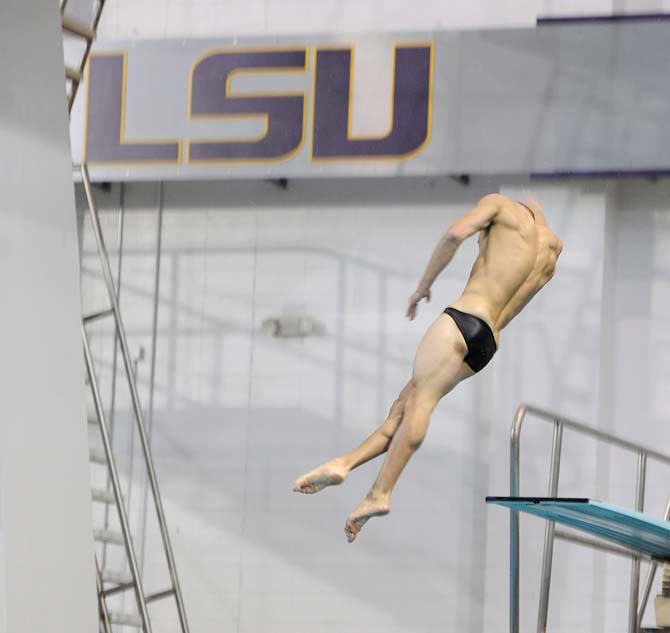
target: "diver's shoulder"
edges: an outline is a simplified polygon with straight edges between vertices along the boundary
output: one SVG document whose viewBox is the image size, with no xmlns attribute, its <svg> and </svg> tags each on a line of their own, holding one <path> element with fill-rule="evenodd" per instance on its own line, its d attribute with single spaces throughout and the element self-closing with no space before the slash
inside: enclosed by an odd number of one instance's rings
<svg viewBox="0 0 670 633">
<path fill-rule="evenodd" d="M 538 226 L 541 241 L 548 249 L 552 251 L 558 256 L 560 255 L 563 249 L 563 241 L 547 226 Z"/>
<path fill-rule="evenodd" d="M 478 205 L 491 207 L 495 207 L 499 213 L 505 211 L 514 209 L 516 203 L 509 197 L 499 193 L 490 193 L 479 199 Z"/>
</svg>

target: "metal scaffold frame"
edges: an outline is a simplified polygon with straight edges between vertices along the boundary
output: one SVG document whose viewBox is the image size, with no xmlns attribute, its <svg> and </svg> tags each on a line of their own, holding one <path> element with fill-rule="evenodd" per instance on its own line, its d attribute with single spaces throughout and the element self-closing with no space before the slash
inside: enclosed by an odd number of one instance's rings
<svg viewBox="0 0 670 633">
<path fill-rule="evenodd" d="M 84 74 L 84 70 L 88 60 L 93 41 L 94 41 L 105 4 L 105 0 L 95 0 L 91 24 L 85 24 L 76 19 L 66 15 L 67 0 L 61 0 L 60 6 L 61 16 L 62 30 L 85 41 L 85 47 L 77 68 L 66 66 L 65 69 L 66 80 L 70 82 L 70 88 L 67 93 L 68 112 L 71 112 L 78 90 L 80 84 L 83 80 Z"/>
<path fill-rule="evenodd" d="M 175 600 L 182 633 L 189 633 L 187 618 L 176 566 L 145 423 L 136 383 L 133 365 L 119 306 L 119 302 L 91 183 L 86 165 L 82 165 L 79 169 L 87 201 L 90 220 L 96 244 L 110 308 L 82 317 L 82 339 L 87 371 L 96 413 L 96 421 L 100 428 L 106 462 L 112 487 L 113 501 L 117 507 L 123 540 L 116 541 L 124 545 L 132 575 L 128 582 L 119 582 L 105 589 L 103 571 L 97 568 L 97 579 L 101 618 L 105 633 L 110 633 L 110 624 L 138 626 L 146 633 L 152 633 L 147 604 L 172 596 Z M 116 465 L 89 340 L 86 330 L 86 325 L 96 320 L 110 316 L 114 318 L 115 338 L 120 349 L 131 399 L 133 415 L 147 472 L 147 477 L 154 504 L 170 578 L 170 588 L 147 596 L 144 590 Z M 136 598 L 139 614 L 138 619 L 109 612 L 106 602 L 108 597 L 133 589 Z"/>
</svg>

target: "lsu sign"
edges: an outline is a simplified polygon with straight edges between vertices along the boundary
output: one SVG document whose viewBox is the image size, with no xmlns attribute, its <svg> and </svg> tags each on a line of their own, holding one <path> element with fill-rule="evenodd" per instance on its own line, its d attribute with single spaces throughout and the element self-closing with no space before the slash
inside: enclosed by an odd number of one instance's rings
<svg viewBox="0 0 670 633">
<path fill-rule="evenodd" d="M 374 109 L 374 117 L 389 121 L 388 131 L 379 135 L 363 135 L 352 132 L 352 120 L 355 46 L 239 46 L 209 49 L 189 59 L 187 51 L 172 47 L 169 42 L 148 43 L 146 55 L 154 60 L 150 63 L 142 57 L 143 44 L 116 50 L 94 50 L 88 63 L 82 108 L 81 159 L 113 179 L 115 174 L 136 177 L 215 177 L 218 166 L 220 175 L 251 176 L 260 174 L 311 175 L 324 172 L 316 166 L 337 163 L 350 166 L 363 163 L 398 164 L 419 156 L 430 143 L 433 105 L 434 42 L 394 43 L 385 63 L 390 82 L 390 103 L 365 103 L 362 107 Z M 303 90 L 289 90 L 276 87 L 296 76 Z M 254 88 L 235 87 L 235 81 L 254 80 Z M 156 55 L 156 47 L 167 44 L 166 55 Z M 134 130 L 129 130 L 128 121 L 135 118 Z"/>
<path fill-rule="evenodd" d="M 70 120 L 74 162 L 88 161 L 94 180 L 144 180 L 382 176 L 469 174 L 522 174 L 551 175 L 667 172 L 670 168 L 670 127 L 666 122 L 670 96 L 666 57 L 657 54 L 670 42 L 670 21 L 638 19 L 540 25 L 536 28 L 422 33 L 300 36 L 282 38 L 97 41 Z"/>
</svg>

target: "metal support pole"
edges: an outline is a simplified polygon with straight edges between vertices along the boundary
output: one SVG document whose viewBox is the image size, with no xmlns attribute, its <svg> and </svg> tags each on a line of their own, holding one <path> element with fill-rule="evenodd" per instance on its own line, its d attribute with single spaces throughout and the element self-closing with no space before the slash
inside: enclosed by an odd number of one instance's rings
<svg viewBox="0 0 670 633">
<path fill-rule="evenodd" d="M 546 521 L 545 536 L 541 581 L 541 586 L 537 628 L 537 633 L 546 633 L 553 555 L 555 525 L 554 521 Z M 548 496 L 557 497 L 560 469 L 560 464 L 562 444 L 563 425 L 557 420 L 554 426 Z"/>
<path fill-rule="evenodd" d="M 100 619 L 104 632 L 105 633 L 111 633 L 111 624 L 109 614 L 106 603 L 103 588 L 103 582 L 99 564 L 98 564 L 97 555 L 95 556 L 96 574 L 96 581 L 98 593 Z"/>
<path fill-rule="evenodd" d="M 149 401 L 147 427 L 147 434 L 150 446 L 152 441 L 154 405 L 155 379 L 158 317 L 160 290 L 160 276 L 162 249 L 162 237 L 163 217 L 164 185 L 162 181 L 158 185 L 157 198 L 157 223 L 156 246 L 154 277 L 154 294 L 152 324 L 152 333 L 149 390 Z M 140 566 L 144 568 L 144 562 L 146 542 L 147 517 L 146 510 L 148 503 L 148 488 L 146 480 L 144 486 L 142 523 L 140 537 Z"/>
<path fill-rule="evenodd" d="M 116 285 L 117 293 L 120 302 L 120 297 L 122 274 L 123 240 L 124 236 L 125 194 L 124 182 L 119 185 L 119 203 L 117 237 L 118 260 Z M 115 419 L 116 413 L 116 391 L 118 360 L 118 340 L 115 331 L 114 333 L 112 371 L 111 397 L 109 413 L 109 432 L 111 445 L 114 446 Z M 102 565 L 102 569 L 106 570 L 107 554 L 107 543 L 103 544 Z M 105 506 L 104 527 L 107 530 L 109 526 L 109 506 Z M 106 490 L 110 488 L 109 476 L 107 477 Z M 112 314 L 113 310 L 106 310 L 105 314 Z M 132 484 L 132 479 L 129 479 L 129 490 Z"/>
<path fill-rule="evenodd" d="M 109 468 L 109 473 L 116 498 L 120 524 L 126 546 L 126 551 L 135 585 L 135 592 L 144 633 L 152 633 L 146 603 L 145 596 L 134 551 L 131 545 L 131 534 L 127 515 L 123 501 L 122 491 L 113 455 L 102 402 L 94 370 L 90 346 L 84 325 L 82 323 L 82 337 L 86 366 L 93 396 L 104 448 Z"/>
<path fill-rule="evenodd" d="M 629 622 L 628 629 L 629 633 L 638 633 L 638 602 L 640 578 L 640 559 L 638 555 L 632 560 L 630 591 L 629 612 Z M 638 455 L 637 480 L 635 502 L 635 509 L 641 513 L 644 509 L 644 502 L 646 478 L 646 467 L 647 457 L 646 453 L 641 451 Z"/>
<path fill-rule="evenodd" d="M 161 499 L 154 465 L 147 438 L 142 410 L 136 385 L 133 379 L 133 366 L 114 286 L 114 282 L 101 228 L 87 168 L 84 163 L 81 167 L 82 180 L 86 194 L 93 228 L 100 257 L 103 273 L 108 295 L 114 314 L 116 328 L 126 372 L 139 437 L 147 468 L 149 480 L 154 501 L 172 585 L 175 591 L 175 597 L 181 626 L 184 633 L 189 633 L 185 609 L 166 521 Z"/>
<path fill-rule="evenodd" d="M 642 594 L 639 603 L 637 617 L 637 629 L 641 629 L 642 622 L 653 584 L 659 563 L 653 562 L 650 567 L 647 576 Z"/>
<path fill-rule="evenodd" d="M 642 621 L 650 595 L 658 565 L 657 563 L 652 563 L 648 573 L 638 611 L 638 628 L 641 628 Z M 667 522 L 670 520 L 670 500 L 666 506 L 663 520 Z"/>
<path fill-rule="evenodd" d="M 519 633 L 519 608 L 520 576 L 519 529 L 519 512 L 511 510 L 510 515 L 510 614 L 510 633 Z M 520 406 L 516 413 L 512 428 L 510 450 L 510 496 L 519 497 L 520 467 L 520 435 L 526 411 L 526 407 Z"/>
<path fill-rule="evenodd" d="M 92 21 L 90 28 L 95 32 L 97 32 L 98 27 L 104 7 L 105 0 L 98 0 L 97 5 L 94 11 Z M 78 70 L 78 71 L 82 76 L 88 61 L 92 44 L 92 40 L 87 39 L 85 49 Z M 72 83 L 72 89 L 68 99 L 68 111 L 71 112 L 74 101 L 76 97 L 80 82 L 78 81 Z M 64 13 L 67 0 L 65 0 L 61 6 L 61 13 Z"/>
</svg>

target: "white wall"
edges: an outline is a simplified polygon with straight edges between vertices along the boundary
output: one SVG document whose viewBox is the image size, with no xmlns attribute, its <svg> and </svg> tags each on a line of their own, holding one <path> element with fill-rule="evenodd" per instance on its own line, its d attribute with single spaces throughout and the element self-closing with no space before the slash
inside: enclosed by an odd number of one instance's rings
<svg viewBox="0 0 670 633">
<path fill-rule="evenodd" d="M 669 366 L 668 361 L 668 321 L 670 306 L 668 289 L 670 221 L 669 188 L 667 180 L 656 183 L 644 182 L 623 183 L 617 187 L 612 218 L 610 275 L 612 286 L 604 320 L 610 320 L 609 370 L 611 377 L 609 392 L 611 399 L 606 426 L 614 432 L 632 438 L 668 454 L 670 445 L 667 402 Z M 603 474 L 612 502 L 630 505 L 634 502 L 636 464 L 635 457 L 614 452 L 603 461 Z M 667 484 L 669 468 L 654 462 L 648 464 L 646 509 L 649 514 L 661 519 L 670 494 Z M 625 600 L 627 595 L 617 580 L 618 576 L 628 574 L 628 565 L 607 568 L 607 608 L 619 601 Z"/>
<path fill-rule="evenodd" d="M 354 546 L 346 546 L 340 533 L 344 519 L 366 490 L 377 466 L 369 464 L 343 487 L 309 499 L 288 494 L 294 475 L 360 441 L 378 422 L 409 373 L 415 348 L 430 319 L 460 290 L 474 247 L 465 246 L 416 324 L 402 320 L 404 304 L 440 231 L 482 193 L 501 188 L 512 195 L 523 183 L 478 181 L 467 190 L 445 180 L 297 181 L 284 193 L 268 183 L 187 183 L 166 185 L 155 399 L 155 452 L 194 633 L 208 633 L 234 627 L 246 633 L 361 631 L 507 630 L 508 513 L 483 505 L 483 496 L 508 491 L 508 431 L 516 405 L 526 399 L 647 443 L 665 442 L 664 404 L 666 291 L 665 230 L 670 212 L 663 202 L 667 187 L 643 183 L 534 186 L 566 246 L 556 278 L 508 330 L 492 367 L 456 390 L 437 410 L 427 441 L 398 487 L 391 517 L 371 523 Z M 624 0 L 422 3 L 420 11 L 409 11 L 407 3 L 272 1 L 241 2 L 117 0 L 105 8 L 101 38 L 279 34 L 531 26 L 537 16 L 669 10 L 670 2 Z M 625 630 L 629 564 L 558 543 L 549 620 L 553 633 Z M 157 186 L 138 184 L 126 188 L 127 224 L 123 300 L 132 347 L 150 349 Z M 632 504 L 633 460 L 566 436 L 561 492 Z M 543 523 L 523 519 L 522 631 L 535 627 Z M 551 431 L 531 422 L 524 434 L 523 492 L 540 495 L 546 491 Z M 278 341 L 259 332 L 263 318 L 283 312 L 306 311 L 323 323 L 325 335 L 301 341 Z M 166 576 L 155 534 L 149 533 L 147 559 L 149 583 L 160 590 Z M 98 355 L 111 361 L 108 334 L 100 328 Z M 656 510 L 667 491 L 652 484 L 648 502 Z M 169 632 L 174 626 L 174 613 L 165 605 L 157 613 Z M 145 404 L 149 372 L 147 361 L 138 365 Z M 85 270 L 86 297 L 95 297 L 94 278 Z M 116 187 L 106 202 L 110 209 L 118 205 Z M 650 469 L 650 478 L 663 482 L 664 473 Z M 115 216 L 107 218 L 112 241 Z"/>
<path fill-rule="evenodd" d="M 84 406 L 84 378 L 80 332 L 75 212 L 63 81 L 62 44 L 57 5 L 51 1 L 28 2 L 9 0 L 0 3 L 0 81 L 4 91 L 0 104 L 0 140 L 3 150 L 0 159 L 0 263 L 2 363 L 0 370 L 0 547 L 0 631 L 46 631 L 57 633 L 89 633 L 95 629 L 97 616 Z"/>
<path fill-rule="evenodd" d="M 662 11 L 670 8 L 670 0 L 474 0 L 467 2 L 448 2 L 429 0 L 422 2 L 420 10 L 412 10 L 406 0 L 365 1 L 355 0 L 328 0 L 316 3 L 306 0 L 228 0 L 217 2 L 210 0 L 115 0 L 106 6 L 100 33 L 105 38 L 206 36 L 219 35 L 270 35 L 300 33 L 346 33 L 368 31 L 398 31 L 509 27 L 534 25 L 537 16 Z"/>
<path fill-rule="evenodd" d="M 340 532 L 345 518 L 369 486 L 378 465 L 367 465 L 344 486 L 309 499 L 289 493 L 294 476 L 331 456 L 350 449 L 381 422 L 390 403 L 409 376 L 415 348 L 430 321 L 461 290 L 476 244 L 465 244 L 414 324 L 403 319 L 403 309 L 436 240 L 449 223 L 485 192 L 501 188 L 514 196 L 522 184 L 478 180 L 468 189 L 444 179 L 292 181 L 285 193 L 270 183 L 166 183 L 158 331 L 154 448 L 194 633 L 209 633 L 234 625 L 245 631 L 327 631 L 360 626 L 361 630 L 430 631 L 446 627 L 472 631 L 503 630 L 507 623 L 508 512 L 484 506 L 484 495 L 507 493 L 509 428 L 516 406 L 526 399 L 594 423 L 598 416 L 605 219 L 611 196 L 603 183 L 534 187 L 566 247 L 557 276 L 503 336 L 502 348 L 487 371 L 461 386 L 438 407 L 426 443 L 398 486 L 390 518 L 370 523 L 355 546 L 347 546 Z M 136 184 L 125 187 L 126 217 L 122 298 L 132 346 L 150 351 L 157 185 Z M 552 631 L 606 631 L 583 616 L 603 584 L 594 578 L 595 557 L 559 545 L 551 615 Z M 527 494 L 544 493 L 547 483 L 550 430 L 529 424 L 524 440 L 523 483 Z M 531 519 L 524 521 L 523 630 L 534 623 L 543 525 Z M 566 438 L 562 493 L 591 494 L 597 483 L 594 446 L 577 446 Z M 297 311 L 315 317 L 325 330 L 321 336 L 296 341 L 272 339 L 259 331 L 263 318 Z M 155 534 L 148 539 L 148 580 L 158 589 L 165 574 Z M 147 401 L 148 362 L 139 364 L 139 378 Z M 108 336 L 100 332 L 99 354 L 109 354 Z M 105 201 L 111 211 L 119 204 L 116 187 Z M 109 240 L 113 242 L 116 212 L 108 214 Z M 84 287 L 92 290 L 96 278 L 85 271 Z M 175 621 L 166 605 L 162 618 Z M 620 618 L 625 603 L 611 610 Z"/>
</svg>

